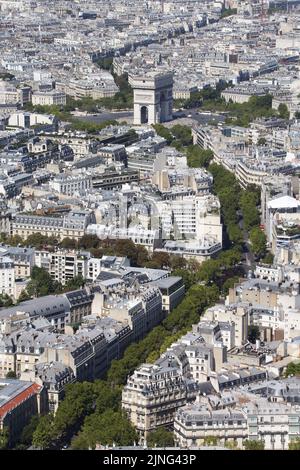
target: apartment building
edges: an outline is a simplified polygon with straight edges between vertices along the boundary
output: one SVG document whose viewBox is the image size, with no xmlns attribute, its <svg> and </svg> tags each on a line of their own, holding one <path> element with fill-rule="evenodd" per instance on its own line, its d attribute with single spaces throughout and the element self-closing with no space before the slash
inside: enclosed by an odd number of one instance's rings
<svg viewBox="0 0 300 470">
<path fill-rule="evenodd" d="M 239 303 L 235 304 L 231 303 L 230 305 L 217 304 L 212 307 L 208 308 L 203 315 L 203 319 L 207 321 L 222 322 L 230 322 L 234 324 L 234 337 L 232 346 L 240 346 L 246 342 L 248 334 L 249 314 L 249 308 L 248 304 L 244 303 Z"/>
<path fill-rule="evenodd" d="M 161 279 L 151 282 L 158 287 L 162 296 L 162 308 L 167 314 L 171 312 L 182 300 L 184 295 L 185 289 L 182 278 L 177 276 L 169 276 L 169 277 Z"/>
<path fill-rule="evenodd" d="M 274 176 L 266 178 L 263 181 L 261 189 L 261 209 L 262 215 L 261 219 L 263 224 L 265 224 L 267 219 L 267 205 L 270 200 L 283 196 L 292 196 L 292 179 L 288 176 L 274 175 Z"/>
<path fill-rule="evenodd" d="M 162 308 L 162 298 L 158 287 L 149 285 L 131 286 L 130 283 L 118 278 L 113 278 L 99 282 L 99 291 L 94 293 L 94 298 L 93 311 L 99 316 L 108 316 L 120 322 L 127 322 L 133 332 L 135 342 L 142 339 L 148 331 L 161 322 L 166 315 Z"/>
<path fill-rule="evenodd" d="M 8 446 L 11 447 L 16 443 L 24 427 L 28 424 L 33 416 L 47 411 L 46 402 L 46 396 L 43 387 L 35 383 L 10 379 L 0 379 L 0 387 L 1 391 L 0 404 L 0 430 L 8 429 L 9 433 L 9 439 Z"/>
<path fill-rule="evenodd" d="M 55 414 L 61 401 L 65 395 L 65 389 L 66 385 L 74 383 L 75 379 L 75 376 L 72 369 L 59 362 L 52 362 L 50 363 L 37 363 L 33 370 L 28 371 L 21 373 L 21 380 L 27 380 L 33 382 L 41 387 L 44 387 L 48 396 L 48 404 L 49 412 Z"/>
<path fill-rule="evenodd" d="M 7 295 L 11 297 L 15 297 L 15 268 L 13 260 L 7 256 L 0 256 L 0 295 Z"/>
<path fill-rule="evenodd" d="M 4 197 L 8 199 L 12 199 L 16 197 L 16 196 L 20 194 L 24 187 L 31 185 L 33 182 L 33 178 L 32 174 L 22 172 L 13 176 L 10 176 L 6 178 L 1 178 L 0 183 L 0 192 Z"/>
<path fill-rule="evenodd" d="M 86 316 L 91 314 L 92 308 L 92 304 L 94 296 L 87 288 L 77 290 L 68 292 L 63 294 L 67 300 L 69 304 L 70 312 L 69 319 L 66 321 L 71 324 L 76 324 L 81 322 L 82 318 Z"/>
<path fill-rule="evenodd" d="M 35 265 L 44 269 L 50 274 L 52 278 L 64 285 L 70 280 L 77 276 L 82 276 L 83 279 L 87 279 L 89 271 L 88 267 L 89 257 L 90 256 L 89 252 L 79 252 L 75 250 L 58 250 L 51 252 L 44 250 L 35 250 Z M 97 266 L 100 262 L 100 260 L 94 260 L 93 265 L 98 261 Z M 90 271 L 93 272 L 96 268 Z"/>
<path fill-rule="evenodd" d="M 80 289 L 78 290 L 65 293 L 67 294 L 57 295 L 49 295 L 22 302 L 16 306 L 3 309 L 0 312 L 0 319 L 6 319 L 12 316 L 20 314 L 28 314 L 30 319 L 33 320 L 41 317 L 45 317 L 57 331 L 64 331 L 65 326 L 70 323 L 75 323 L 82 317 L 91 313 L 91 308 L 93 296 L 87 289 Z"/>
<path fill-rule="evenodd" d="M 297 309 L 288 309 L 284 311 L 283 316 L 284 340 L 291 342 L 294 338 L 295 340 L 299 338 L 300 334 L 300 308 Z"/>
<path fill-rule="evenodd" d="M 38 233 L 50 237 L 54 237 L 60 240 L 66 237 L 73 238 L 78 240 L 85 234 L 85 230 L 88 224 L 91 220 L 91 215 L 85 212 L 73 211 L 62 217 L 50 217 L 26 215 L 16 215 L 12 222 L 12 235 L 18 235 L 25 239 L 30 235 Z"/>
<path fill-rule="evenodd" d="M 61 174 L 63 175 L 58 175 L 54 177 L 54 179 L 49 182 L 49 187 L 58 193 L 65 194 L 69 196 L 73 196 L 77 193 L 80 195 L 85 195 L 91 189 L 92 185 L 92 177 L 82 174 L 77 175 L 73 175 Z"/>
<path fill-rule="evenodd" d="M 266 403 L 258 403 L 258 406 L 251 404 L 247 407 L 247 415 L 249 439 L 257 440 L 262 439 L 264 442 L 266 450 L 288 450 L 289 443 L 294 439 L 300 438 L 300 410 L 299 406 L 291 407 L 291 406 L 279 403 Z"/>
<path fill-rule="evenodd" d="M 152 183 L 156 185 L 162 194 L 164 199 L 179 199 L 183 191 L 189 189 L 192 194 L 200 194 L 204 195 L 210 193 L 212 186 L 213 178 L 208 172 L 203 169 L 192 168 L 188 168 L 186 161 L 183 157 L 174 160 L 178 160 L 176 165 L 171 165 L 170 158 L 168 161 L 166 155 L 163 153 L 157 156 L 154 162 L 154 173 L 152 177 Z M 178 166 L 182 165 L 185 163 L 183 167 Z"/>
<path fill-rule="evenodd" d="M 7 256 L 13 261 L 15 270 L 15 278 L 30 278 L 31 270 L 35 263 L 35 252 L 34 248 L 30 248 L 16 247 L 2 244 L 0 247 L 0 252 L 1 256 Z"/>
<path fill-rule="evenodd" d="M 252 304 L 254 306 L 258 306 L 266 308 L 273 308 L 280 306 L 285 309 L 292 308 L 299 308 L 300 302 L 299 288 L 292 282 L 287 281 L 284 283 L 278 283 L 260 279 L 251 279 L 240 283 L 229 290 L 228 303 L 245 302 Z"/>
<path fill-rule="evenodd" d="M 291 241 L 300 238 L 300 231 L 297 226 L 300 222 L 300 202 L 291 196 L 285 195 L 268 201 L 266 211 L 266 215 L 265 228 L 268 240 L 271 245 L 273 253 L 275 251 L 277 246 L 286 245 Z"/>
<path fill-rule="evenodd" d="M 191 196 L 176 200 L 157 202 L 158 210 L 160 214 L 162 229 L 165 234 L 165 238 L 169 239 L 170 233 L 170 229 L 175 239 L 190 239 L 201 240 L 210 237 L 214 239 L 216 243 L 222 243 L 222 224 L 220 220 L 220 205 L 218 199 L 214 196 L 209 195 L 205 196 Z M 170 226 L 170 220 L 173 221 Z"/>
<path fill-rule="evenodd" d="M 87 234 L 97 235 L 101 239 L 111 238 L 112 239 L 127 239 L 132 240 L 135 244 L 142 245 L 151 253 L 156 246 L 158 239 L 158 235 L 157 230 L 146 229 L 141 226 L 134 226 L 126 228 L 118 228 L 114 225 L 94 224 L 89 224 L 86 230 Z"/>
<path fill-rule="evenodd" d="M 197 385 L 191 380 L 183 378 L 176 367 L 161 367 L 157 365 L 147 364 L 143 364 L 129 377 L 122 393 L 122 407 L 137 430 L 142 441 L 148 435 L 146 434 L 160 426 L 168 426 L 172 425 L 176 409 L 195 399 L 198 389 Z"/>
<path fill-rule="evenodd" d="M 244 440 L 262 440 L 264 443 L 265 450 L 288 450 L 289 443 L 300 435 L 300 408 L 278 403 L 272 403 L 262 399 L 256 403 L 251 402 L 245 406 L 237 405 L 232 408 L 227 407 L 221 410 L 213 409 L 206 404 L 200 402 L 184 406 L 177 411 L 174 422 L 175 438 L 180 447 L 189 447 L 193 445 L 201 445 L 209 435 L 216 438 L 219 445 L 234 444 L 241 450 L 244 445 Z M 244 400 L 248 400 L 245 396 Z"/>
<path fill-rule="evenodd" d="M 240 103 L 244 103 L 248 101 L 252 96 L 263 96 L 267 94 L 268 90 L 263 89 L 254 85 L 255 86 L 251 86 L 241 87 L 236 86 L 232 88 L 229 88 L 221 92 L 221 97 L 225 99 L 226 102 Z"/>
<path fill-rule="evenodd" d="M 23 111 L 17 111 L 11 114 L 8 120 L 8 126 L 11 128 L 20 128 L 27 129 L 33 126 L 42 126 L 46 129 L 54 131 L 57 130 L 58 122 L 57 118 L 53 115 L 48 115 L 44 114 L 27 112 Z"/>
<path fill-rule="evenodd" d="M 54 90 L 50 91 L 36 91 L 32 93 L 32 104 L 35 106 L 39 105 L 44 106 L 50 106 L 54 105 L 58 106 L 62 105 L 62 106 L 66 105 L 66 93 Z"/>
<path fill-rule="evenodd" d="M 127 154 L 126 149 L 124 145 L 110 144 L 111 145 L 101 147 L 98 151 L 97 154 L 98 155 L 104 159 L 105 159 L 106 163 L 106 164 L 110 164 L 114 162 L 122 162 L 126 163 L 127 161 Z"/>
<path fill-rule="evenodd" d="M 174 424 L 174 431 L 175 439 L 180 448 L 189 448 L 192 446 L 201 446 L 209 436 L 217 439 L 219 445 L 226 445 L 229 443 L 236 443 L 238 448 L 242 448 L 243 440 L 248 439 L 247 417 L 246 413 L 241 409 L 231 409 L 227 408 L 218 410 L 210 409 L 205 403 L 195 403 L 186 405 L 178 410 L 175 415 Z"/>
</svg>

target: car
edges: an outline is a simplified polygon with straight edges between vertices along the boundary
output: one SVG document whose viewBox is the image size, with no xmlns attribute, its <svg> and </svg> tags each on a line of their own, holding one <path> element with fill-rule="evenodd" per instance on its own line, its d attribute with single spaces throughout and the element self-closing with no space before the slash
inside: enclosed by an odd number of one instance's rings
<svg viewBox="0 0 300 470">
<path fill-rule="evenodd" d="M 191 118 L 193 116 L 190 114 L 186 116 L 189 118 Z"/>
</svg>

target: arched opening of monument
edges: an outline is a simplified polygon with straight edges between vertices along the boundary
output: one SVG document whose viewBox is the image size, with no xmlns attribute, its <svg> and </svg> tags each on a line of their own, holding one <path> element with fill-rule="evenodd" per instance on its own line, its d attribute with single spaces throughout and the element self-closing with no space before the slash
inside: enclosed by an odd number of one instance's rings
<svg viewBox="0 0 300 470">
<path fill-rule="evenodd" d="M 148 123 L 148 110 L 147 106 L 142 106 L 141 109 L 141 123 L 144 124 Z"/>
</svg>

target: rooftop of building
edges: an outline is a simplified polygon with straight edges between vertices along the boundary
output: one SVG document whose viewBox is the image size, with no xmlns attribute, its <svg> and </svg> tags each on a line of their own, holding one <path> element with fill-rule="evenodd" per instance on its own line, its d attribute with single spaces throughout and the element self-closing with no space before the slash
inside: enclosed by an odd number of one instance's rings
<svg viewBox="0 0 300 470">
<path fill-rule="evenodd" d="M 18 406 L 27 399 L 31 396 L 39 392 L 41 388 L 40 386 L 34 383 L 15 379 L 0 379 L 0 419 L 2 420 L 4 416 Z"/>
</svg>

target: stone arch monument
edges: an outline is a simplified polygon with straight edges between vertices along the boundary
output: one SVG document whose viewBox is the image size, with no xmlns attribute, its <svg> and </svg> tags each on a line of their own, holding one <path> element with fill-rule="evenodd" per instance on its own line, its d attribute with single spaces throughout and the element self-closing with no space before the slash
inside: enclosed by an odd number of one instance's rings
<svg viewBox="0 0 300 470">
<path fill-rule="evenodd" d="M 151 72 L 141 75 L 129 76 L 129 82 L 134 91 L 134 125 L 147 124 L 154 124 L 168 121 L 172 119 L 173 99 L 173 73 L 160 73 Z"/>
</svg>

